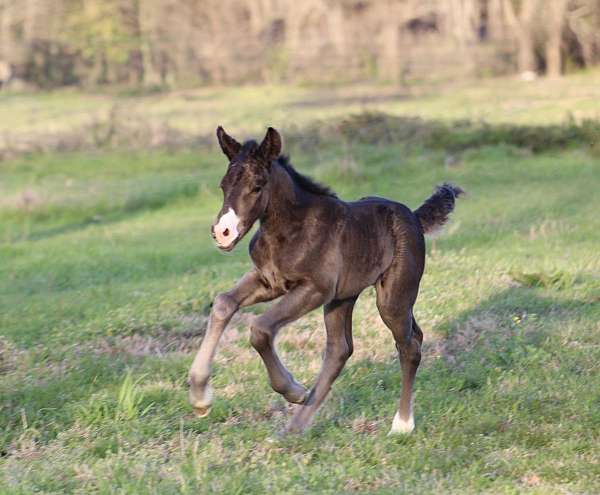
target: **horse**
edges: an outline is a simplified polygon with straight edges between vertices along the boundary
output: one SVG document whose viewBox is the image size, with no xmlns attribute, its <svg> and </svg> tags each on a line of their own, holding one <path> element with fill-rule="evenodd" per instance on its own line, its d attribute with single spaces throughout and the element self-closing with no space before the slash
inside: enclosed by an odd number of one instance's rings
<svg viewBox="0 0 600 495">
<path fill-rule="evenodd" d="M 278 131 L 269 127 L 261 143 L 251 140 L 241 144 L 219 126 L 216 132 L 219 144 L 229 163 L 220 185 L 224 198 L 222 207 L 210 231 L 217 248 L 226 252 L 233 249 L 258 220 L 259 227 L 249 243 L 249 251 L 254 267 L 242 277 L 232 289 L 216 296 L 213 303 L 205 336 L 189 371 L 189 401 L 196 416 L 208 416 L 213 399 L 213 391 L 209 383 L 212 363 L 220 337 L 231 318 L 240 308 L 278 299 L 264 314 L 253 317 L 250 323 L 250 343 L 263 360 L 271 386 L 290 403 L 298 404 L 284 431 L 288 433 L 300 433 L 307 428 L 353 351 L 352 314 L 356 300 L 365 288 L 375 285 L 377 309 L 385 325 L 391 330 L 401 365 L 402 390 L 390 433 L 409 433 L 414 430 L 413 385 L 421 357 L 423 334 L 414 317 L 413 310 L 425 264 L 425 234 L 440 228 L 447 220 L 462 189 L 447 182 L 437 188 L 433 195 L 414 211 L 401 203 L 378 197 L 365 197 L 352 202 L 343 201 L 329 188 L 296 171 L 287 156 L 281 154 L 282 139 Z M 309 391 L 296 380 L 280 360 L 274 340 L 281 328 L 320 306 L 324 307 L 326 343 L 322 366 L 314 385 Z"/>
</svg>

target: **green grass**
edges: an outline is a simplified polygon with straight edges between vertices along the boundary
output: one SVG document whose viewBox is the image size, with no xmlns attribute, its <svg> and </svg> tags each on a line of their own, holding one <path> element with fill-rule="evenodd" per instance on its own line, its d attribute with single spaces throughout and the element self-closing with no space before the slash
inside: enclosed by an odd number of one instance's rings
<svg viewBox="0 0 600 495">
<path fill-rule="evenodd" d="M 225 168 L 224 157 L 209 151 L 106 152 L 34 155 L 0 163 L 0 493 L 347 493 L 595 493 L 600 491 L 600 195 L 600 160 L 582 147 L 537 154 L 502 144 L 466 149 L 455 166 L 445 166 L 446 151 L 416 146 L 362 143 L 297 150 L 292 157 L 296 167 L 333 186 L 344 199 L 375 194 L 397 199 L 414 208 L 443 180 L 453 181 L 467 190 L 445 232 L 428 246 L 427 266 L 415 312 L 425 335 L 424 359 L 417 378 L 415 406 L 417 429 L 406 438 L 387 437 L 399 393 L 399 368 L 391 336 L 377 316 L 372 289 L 361 295 L 354 315 L 355 352 L 307 435 L 278 438 L 289 411 L 283 400 L 270 389 L 261 361 L 249 344 L 245 317 L 236 319 L 219 349 L 214 374 L 215 404 L 208 419 L 194 419 L 187 404 L 186 373 L 201 339 L 212 297 L 233 284 L 250 266 L 246 240 L 229 256 L 213 248 L 207 230 L 222 201 L 217 184 Z M 279 346 L 284 360 L 304 384 L 312 383 L 319 368 L 324 341 L 321 311 L 316 311 L 282 331 Z M 229 104 L 221 94 L 215 101 L 215 115 L 201 118 L 217 122 Z M 258 122 L 260 110 L 250 105 L 244 123 Z M 569 98 L 556 100 L 556 107 L 571 106 Z M 514 96 L 526 100 L 526 91 Z"/>
</svg>

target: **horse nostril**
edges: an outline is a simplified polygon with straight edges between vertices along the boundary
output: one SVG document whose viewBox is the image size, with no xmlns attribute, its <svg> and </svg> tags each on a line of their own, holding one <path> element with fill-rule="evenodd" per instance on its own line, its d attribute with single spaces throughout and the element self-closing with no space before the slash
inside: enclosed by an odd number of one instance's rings
<svg viewBox="0 0 600 495">
<path fill-rule="evenodd" d="M 227 237 L 229 234 L 229 229 L 227 228 L 225 228 L 222 233 L 223 235 L 223 236 Z"/>
</svg>

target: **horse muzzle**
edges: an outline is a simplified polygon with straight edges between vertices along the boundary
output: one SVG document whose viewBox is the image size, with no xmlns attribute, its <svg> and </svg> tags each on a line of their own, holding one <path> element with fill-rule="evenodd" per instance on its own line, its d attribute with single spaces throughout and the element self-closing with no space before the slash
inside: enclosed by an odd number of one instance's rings
<svg viewBox="0 0 600 495">
<path fill-rule="evenodd" d="M 221 216 L 215 224 L 211 228 L 211 234 L 218 248 L 225 251 L 231 251 L 240 238 L 240 220 L 233 208 L 229 208 L 228 212 Z"/>
</svg>

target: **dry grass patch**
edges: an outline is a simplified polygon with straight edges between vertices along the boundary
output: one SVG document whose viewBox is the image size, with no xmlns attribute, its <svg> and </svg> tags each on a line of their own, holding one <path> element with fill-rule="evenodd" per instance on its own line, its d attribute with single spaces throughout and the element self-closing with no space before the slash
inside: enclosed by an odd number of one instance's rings
<svg viewBox="0 0 600 495">
<path fill-rule="evenodd" d="M 41 205 L 47 204 L 47 199 L 37 191 L 28 188 L 18 193 L 12 195 L 8 195 L 3 198 L 0 198 L 0 208 L 10 210 L 21 210 L 30 211 Z"/>
<path fill-rule="evenodd" d="M 24 352 L 16 349 L 15 346 L 4 337 L 0 335 L 0 374 L 7 373 L 12 371 L 16 369 L 19 361 Z"/>
<path fill-rule="evenodd" d="M 92 342 L 88 347 L 94 352 L 112 355 L 124 354 L 139 357 L 157 356 L 162 357 L 168 354 L 188 354 L 197 352 L 203 339 L 208 319 L 206 315 L 183 315 L 179 319 L 183 326 L 184 330 L 173 331 L 160 327 L 154 330 L 150 334 L 136 333 L 129 335 L 109 337 L 103 337 Z M 244 334 L 241 329 L 248 328 L 252 317 L 251 313 L 237 313 L 226 329 L 220 342 L 221 348 L 226 350 L 232 347 Z"/>
<path fill-rule="evenodd" d="M 462 324 L 458 325 L 456 329 L 448 338 L 438 341 L 440 347 L 438 353 L 451 364 L 455 363 L 458 355 L 470 352 L 491 333 L 497 334 L 502 328 L 501 323 L 496 315 L 489 313 L 485 313 L 480 315 L 470 317 Z"/>
<path fill-rule="evenodd" d="M 382 424 L 382 420 L 375 420 L 369 419 L 363 414 L 353 420 L 351 426 L 353 432 L 361 434 L 373 435 L 379 432 L 381 428 Z"/>
</svg>

